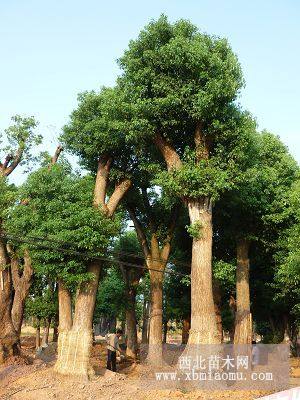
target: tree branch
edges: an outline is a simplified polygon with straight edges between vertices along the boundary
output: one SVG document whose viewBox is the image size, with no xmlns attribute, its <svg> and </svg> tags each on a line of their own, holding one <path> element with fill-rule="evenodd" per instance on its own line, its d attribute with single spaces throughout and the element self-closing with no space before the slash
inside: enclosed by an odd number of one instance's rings
<svg viewBox="0 0 300 400">
<path fill-rule="evenodd" d="M 198 162 L 203 159 L 207 160 L 209 158 L 210 144 L 208 139 L 203 133 L 203 124 L 199 121 L 196 125 L 195 131 L 194 138 L 196 153 L 196 161 Z"/>
<path fill-rule="evenodd" d="M 170 253 L 171 247 L 171 240 L 172 240 L 179 212 L 181 206 L 180 204 L 176 204 L 171 210 L 170 221 L 169 221 L 167 237 L 166 237 L 164 245 L 161 251 L 161 258 L 166 262 L 168 259 Z"/>
<path fill-rule="evenodd" d="M 135 211 L 133 207 L 129 205 L 126 206 L 127 210 L 134 225 L 138 239 L 142 248 L 145 258 L 148 258 L 150 254 L 150 250 L 148 245 L 146 236 L 143 228 L 142 225 L 138 219 L 136 215 Z"/>
<path fill-rule="evenodd" d="M 152 233 L 156 232 L 156 228 L 157 228 L 154 217 L 153 218 L 152 208 L 148 197 L 147 190 L 144 186 L 141 190 L 142 192 L 142 197 L 145 208 L 146 214 L 148 218 L 149 222 L 149 226 Z"/>
<path fill-rule="evenodd" d="M 61 153 L 63 151 L 63 147 L 60 145 L 58 145 L 54 154 L 52 158 L 51 159 L 50 166 L 49 164 L 49 169 L 50 169 L 52 165 L 56 164 Z"/>
<path fill-rule="evenodd" d="M 167 167 L 168 171 L 175 169 L 175 170 L 181 167 L 182 163 L 179 156 L 173 146 L 161 135 L 157 133 L 154 137 L 153 140 L 156 147 L 158 148 L 162 155 L 167 165 Z"/>
<path fill-rule="evenodd" d="M 104 156 L 99 159 L 98 164 L 96 179 L 94 193 L 94 206 L 99 207 L 99 206 L 103 207 L 104 210 L 106 210 L 106 205 L 105 201 L 108 179 L 110 169 L 112 162 L 112 158 L 107 156 Z"/>
<path fill-rule="evenodd" d="M 7 156 L 6 159 L 6 161 L 8 157 L 11 157 L 9 161 L 8 162 L 7 166 L 4 170 L 3 175 L 6 176 L 10 175 L 19 164 L 21 162 L 23 153 L 25 148 L 19 147 L 15 155 L 16 156 Z M 10 161 L 12 161 L 12 162 L 9 166 Z M 4 164 L 4 166 L 6 162 L 5 160 Z"/>
<path fill-rule="evenodd" d="M 111 217 L 114 213 L 118 205 L 129 189 L 131 185 L 131 180 L 126 178 L 120 181 L 119 184 L 116 185 L 115 189 L 108 202 L 107 201 L 108 216 Z"/>
</svg>

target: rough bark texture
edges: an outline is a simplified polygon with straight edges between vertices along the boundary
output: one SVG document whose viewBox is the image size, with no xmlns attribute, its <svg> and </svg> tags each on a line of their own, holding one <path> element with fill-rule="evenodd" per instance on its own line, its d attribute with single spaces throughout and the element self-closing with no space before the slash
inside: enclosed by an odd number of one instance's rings
<svg viewBox="0 0 300 400">
<path fill-rule="evenodd" d="M 187 344 L 188 342 L 190 326 L 190 318 L 184 318 L 182 324 L 182 344 Z"/>
<path fill-rule="evenodd" d="M 242 239 L 237 242 L 237 260 L 236 283 L 236 312 L 235 325 L 234 344 L 252 344 L 252 323 L 250 309 L 250 301 L 249 278 L 249 248 L 250 244 L 248 240 Z"/>
<path fill-rule="evenodd" d="M 20 335 L 23 320 L 25 304 L 26 298 L 27 298 L 32 281 L 33 275 L 33 270 L 30 256 L 28 250 L 26 250 L 24 256 L 24 266 L 21 275 L 19 270 L 20 260 L 12 256 L 11 263 L 11 267 L 12 279 L 14 290 L 14 296 L 12 310 L 12 316 L 13 324 L 18 335 Z"/>
<path fill-rule="evenodd" d="M 199 226 L 199 235 L 193 238 L 192 251 L 191 276 L 191 327 L 188 344 L 216 344 L 220 342 L 217 328 L 212 286 L 212 216 L 210 202 L 207 198 L 202 201 L 187 201 L 191 225 Z"/>
<path fill-rule="evenodd" d="M 147 362 L 154 365 L 162 363 L 162 319 L 163 313 L 162 309 L 163 305 L 163 268 L 162 272 L 150 271 L 150 283 L 151 305 L 150 321 L 149 332 L 149 350 L 147 360 Z M 156 269 L 160 268 L 156 261 L 150 264 L 150 268 Z"/>
<path fill-rule="evenodd" d="M 77 291 L 76 298 L 73 325 L 71 317 L 71 298 L 68 291 L 64 287 L 62 283 L 59 284 L 59 321 L 60 319 L 58 346 L 58 357 L 54 368 L 56 372 L 66 375 L 77 375 L 83 378 L 87 378 L 95 374 L 89 362 L 90 353 L 93 341 L 92 334 L 92 322 L 101 267 L 99 262 L 93 262 L 88 268 L 88 272 L 94 274 L 94 278 L 91 281 L 82 283 Z"/>
<path fill-rule="evenodd" d="M 0 363 L 2 363 L 9 357 L 13 355 L 18 355 L 20 352 L 19 337 L 13 325 L 11 314 L 13 299 L 12 281 L 8 255 L 7 256 L 6 244 L 0 236 Z"/>
<path fill-rule="evenodd" d="M 58 346 L 58 357 L 54 368 L 56 372 L 66 375 L 76 375 L 86 379 L 95 374 L 91 366 L 89 360 L 93 339 L 92 323 L 101 266 L 97 260 L 88 265 L 87 272 L 94 274 L 94 278 L 87 282 L 83 282 L 78 288 L 76 296 L 73 323 L 70 317 L 70 300 L 68 292 L 59 293 L 59 321 L 60 319 Z M 130 180 L 124 179 L 116 184 L 115 189 L 107 202 L 106 199 L 108 182 L 112 158 L 107 155 L 103 155 L 99 160 L 94 191 L 93 205 L 104 213 L 107 218 L 112 218 L 119 203 L 128 190 L 131 184 Z M 66 323 L 62 323 L 67 313 Z"/>
</svg>

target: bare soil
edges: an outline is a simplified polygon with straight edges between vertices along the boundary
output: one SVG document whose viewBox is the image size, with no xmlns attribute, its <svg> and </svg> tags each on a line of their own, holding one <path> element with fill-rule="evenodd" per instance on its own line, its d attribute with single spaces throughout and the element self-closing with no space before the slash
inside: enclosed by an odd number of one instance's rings
<svg viewBox="0 0 300 400">
<path fill-rule="evenodd" d="M 104 344 L 98 344 L 93 347 L 91 362 L 95 370 L 95 376 L 89 381 L 82 381 L 56 375 L 53 371 L 56 355 L 56 345 L 52 344 L 38 356 L 35 353 L 35 337 L 25 336 L 22 340 L 22 357 L 10 359 L 6 364 L 0 368 L 0 399 L 7 400 L 37 400 L 59 399 L 90 400 L 94 399 L 117 400 L 163 400 L 167 399 L 176 400 L 186 399 L 195 400 L 216 400 L 220 399 L 241 400 L 252 400 L 263 396 L 269 393 L 256 391 L 201 391 L 197 390 L 190 392 L 175 390 L 159 390 L 155 388 L 146 388 L 141 385 L 140 376 L 148 373 L 146 367 L 126 361 L 120 362 L 118 366 L 118 372 L 114 373 L 105 369 L 106 350 Z M 291 378 L 292 386 L 300 386 L 300 359 L 291 359 Z"/>
</svg>

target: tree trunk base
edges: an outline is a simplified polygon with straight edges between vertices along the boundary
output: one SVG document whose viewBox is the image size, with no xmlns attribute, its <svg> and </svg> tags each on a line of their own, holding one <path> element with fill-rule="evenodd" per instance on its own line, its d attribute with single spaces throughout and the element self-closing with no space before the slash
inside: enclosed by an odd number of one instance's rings
<svg viewBox="0 0 300 400">
<path fill-rule="evenodd" d="M 9 337 L 8 336 L 1 339 L 0 340 L 0 364 L 4 363 L 7 358 L 20 355 L 20 344 L 18 340 L 17 342 L 15 336 Z"/>
<path fill-rule="evenodd" d="M 90 353 L 92 345 L 92 331 L 90 330 L 79 331 L 73 330 L 68 331 L 60 331 L 58 339 L 58 357 L 54 369 L 56 373 L 64 375 L 80 377 L 87 380 L 95 374 L 89 360 Z"/>
<path fill-rule="evenodd" d="M 151 344 L 153 345 L 148 345 L 148 354 L 146 359 L 145 362 L 147 365 L 156 366 L 162 366 L 164 365 L 163 354 L 163 348 L 162 344 Z"/>
</svg>

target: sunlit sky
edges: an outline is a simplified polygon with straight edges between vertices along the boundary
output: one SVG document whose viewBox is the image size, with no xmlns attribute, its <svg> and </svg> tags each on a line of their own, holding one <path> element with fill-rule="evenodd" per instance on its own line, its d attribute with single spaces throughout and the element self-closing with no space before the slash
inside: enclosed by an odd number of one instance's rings
<svg viewBox="0 0 300 400">
<path fill-rule="evenodd" d="M 260 129 L 266 129 L 279 135 L 300 163 L 299 115 L 300 111 L 300 53 L 299 49 L 300 33 L 300 2 L 296 0 L 266 0 L 262 1 L 210 0 L 155 0 L 147 2 L 138 1 L 64 0 L 9 0 L 0 0 L 0 46 L 1 52 L 0 75 L 0 131 L 8 126 L 13 114 L 34 115 L 40 123 L 39 128 L 45 139 L 45 146 L 50 152 L 54 151 L 61 128 L 68 120 L 69 113 L 76 107 L 76 97 L 79 92 L 98 88 L 104 85 L 113 85 L 119 72 L 116 61 L 122 54 L 130 39 L 135 38 L 143 26 L 163 13 L 173 21 L 180 18 L 188 18 L 203 31 L 227 38 L 242 64 L 246 85 L 239 101 L 256 116 Z M 22 181 L 20 171 L 15 180 Z"/>
</svg>

